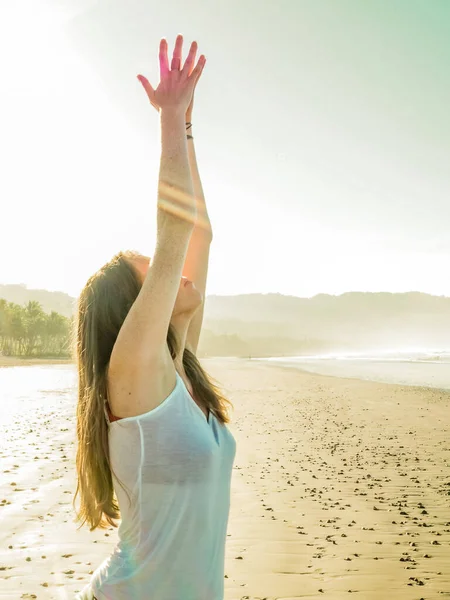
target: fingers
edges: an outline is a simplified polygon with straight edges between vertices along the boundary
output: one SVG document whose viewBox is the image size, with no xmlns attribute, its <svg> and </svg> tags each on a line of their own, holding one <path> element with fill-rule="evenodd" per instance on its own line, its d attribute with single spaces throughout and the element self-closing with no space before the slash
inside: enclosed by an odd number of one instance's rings
<svg viewBox="0 0 450 600">
<path fill-rule="evenodd" d="M 167 41 L 163 38 L 160 43 L 159 53 L 160 71 L 160 78 L 161 80 L 166 77 L 169 71 L 168 57 L 167 50 Z"/>
<path fill-rule="evenodd" d="M 192 72 L 192 78 L 193 76 L 195 83 L 197 80 L 200 76 L 203 70 L 204 66 L 206 62 L 206 57 L 203 55 L 201 55 L 198 61 L 196 66 Z"/>
<path fill-rule="evenodd" d="M 180 34 L 176 37 L 176 41 L 171 64 L 171 69 L 174 70 L 179 70 L 181 65 L 183 39 L 183 36 Z"/>
<path fill-rule="evenodd" d="M 189 53 L 184 65 L 183 69 L 183 73 L 187 76 L 191 76 L 194 66 L 195 58 L 197 50 L 197 43 L 195 40 L 191 45 Z"/>
<path fill-rule="evenodd" d="M 149 81 L 142 75 L 138 75 L 137 77 L 143 86 L 151 102 L 153 100 L 154 94 L 155 92 Z"/>
<path fill-rule="evenodd" d="M 201 55 L 194 69 L 194 65 L 197 49 L 197 43 L 195 40 L 191 45 L 189 53 L 182 70 L 181 71 L 185 77 L 193 76 L 195 81 L 199 77 L 205 64 L 206 60 L 205 56 Z M 159 57 L 160 65 L 160 76 L 161 80 L 165 78 L 169 74 L 168 49 L 167 41 L 163 38 L 160 43 Z M 180 33 L 176 39 L 175 46 L 171 63 L 171 70 L 180 70 L 182 55 L 183 37 Z M 154 92 L 153 87 L 151 89 L 153 94 Z M 147 80 L 146 79 L 148 85 L 150 85 Z"/>
</svg>

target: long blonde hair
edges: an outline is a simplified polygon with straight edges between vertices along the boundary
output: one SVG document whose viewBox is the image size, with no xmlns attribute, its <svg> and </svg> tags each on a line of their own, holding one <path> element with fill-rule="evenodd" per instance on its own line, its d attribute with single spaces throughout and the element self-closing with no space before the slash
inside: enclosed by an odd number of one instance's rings
<svg viewBox="0 0 450 600">
<path fill-rule="evenodd" d="M 76 457 L 76 466 L 78 481 L 73 503 L 76 514 L 75 523 L 82 521 L 78 529 L 88 522 L 91 532 L 97 528 L 106 529 L 109 525 L 119 527 L 114 521 L 121 518 L 117 497 L 114 490 L 108 443 L 108 425 L 105 418 L 104 405 L 107 394 L 107 370 L 112 350 L 122 325 L 141 288 L 141 281 L 136 270 L 129 259 L 139 257 L 139 252 L 127 251 L 117 254 L 88 280 L 78 299 L 77 313 L 72 334 L 72 350 L 78 373 L 77 435 L 78 445 Z M 183 366 L 192 386 L 195 397 L 223 424 L 231 422 L 225 405 L 234 406 L 223 395 L 203 369 L 194 353 L 185 348 L 183 356 Z M 180 350 L 174 328 L 170 324 L 167 337 L 167 342 L 172 358 L 176 358 Z M 80 493 L 80 507 L 77 512 L 74 501 Z"/>
</svg>

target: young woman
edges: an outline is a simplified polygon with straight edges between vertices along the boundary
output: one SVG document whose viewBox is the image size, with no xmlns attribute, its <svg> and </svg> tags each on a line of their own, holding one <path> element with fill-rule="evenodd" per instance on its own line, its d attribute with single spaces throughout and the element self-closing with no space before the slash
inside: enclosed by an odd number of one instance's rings
<svg viewBox="0 0 450 600">
<path fill-rule="evenodd" d="M 89 279 L 79 298 L 74 344 L 79 380 L 79 396 L 77 410 L 77 489 L 81 502 L 76 521 L 87 522 L 92 530 L 117 525 L 113 520 L 121 519 L 116 547 L 110 556 L 95 570 L 88 585 L 75 598 L 85 600 L 224 600 L 224 553 L 230 502 L 230 481 L 236 449 L 235 440 L 228 428 L 227 404 L 232 406 L 204 371 L 195 355 L 201 328 L 211 232 L 199 178 L 190 126 L 194 90 L 206 61 L 202 55 L 194 68 L 197 45 L 194 41 L 182 69 L 181 60 L 183 37 L 178 35 L 169 69 L 166 40 L 160 41 L 160 83 L 155 90 L 143 76 L 139 77 L 150 101 L 160 114 L 162 147 L 157 202 L 157 241 L 153 259 L 133 252 L 121 252 Z"/>
</svg>

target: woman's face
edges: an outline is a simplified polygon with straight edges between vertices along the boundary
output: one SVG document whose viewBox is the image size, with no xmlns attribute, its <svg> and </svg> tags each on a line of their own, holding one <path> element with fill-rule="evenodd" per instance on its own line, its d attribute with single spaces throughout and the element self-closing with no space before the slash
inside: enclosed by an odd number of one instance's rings
<svg viewBox="0 0 450 600">
<path fill-rule="evenodd" d="M 182 275 L 173 311 L 173 316 L 176 316 L 180 314 L 193 313 L 200 306 L 203 301 L 203 297 L 192 282 Z M 140 256 L 133 259 L 133 263 L 140 275 L 142 284 L 144 282 L 148 269 L 150 261 L 150 257 L 144 256 Z"/>
</svg>

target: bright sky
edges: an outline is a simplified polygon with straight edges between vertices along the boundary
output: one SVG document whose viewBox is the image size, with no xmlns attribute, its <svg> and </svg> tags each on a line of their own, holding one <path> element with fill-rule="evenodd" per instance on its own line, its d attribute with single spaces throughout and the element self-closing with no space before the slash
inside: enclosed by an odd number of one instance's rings
<svg viewBox="0 0 450 600">
<path fill-rule="evenodd" d="M 158 117 L 135 76 L 142 72 L 156 88 L 159 81 L 158 48 L 161 36 L 167 38 L 171 53 L 177 33 L 184 34 L 186 50 L 194 38 L 208 61 L 196 91 L 193 118 L 197 158 L 214 233 L 207 294 L 278 293 L 301 296 L 352 291 L 420 291 L 450 297 L 450 121 L 447 114 L 450 103 L 450 3 L 446 0 L 331 0 L 263 2 L 256 0 L 173 0 L 164 3 L 151 0 L 16 0 L 0 4 L 0 49 L 2 57 L 0 139 L 2 217 L 0 283 L 24 283 L 31 288 L 62 290 L 76 297 L 90 275 L 121 249 L 136 249 L 151 257 L 156 239 L 156 196 L 160 154 Z"/>
</svg>

